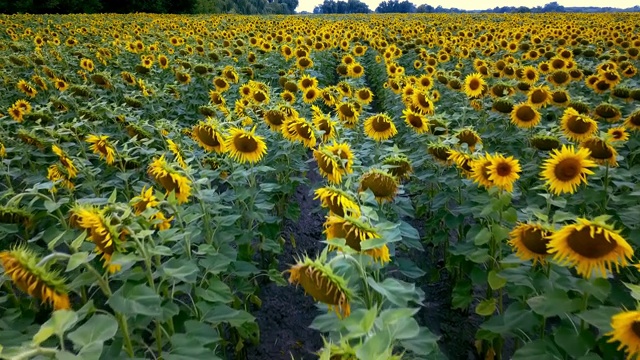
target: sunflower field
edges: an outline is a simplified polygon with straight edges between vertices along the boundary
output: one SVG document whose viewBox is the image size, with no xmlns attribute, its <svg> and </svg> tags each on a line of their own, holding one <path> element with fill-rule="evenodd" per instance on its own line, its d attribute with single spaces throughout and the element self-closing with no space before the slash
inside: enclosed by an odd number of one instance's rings
<svg viewBox="0 0 640 360">
<path fill-rule="evenodd" d="M 640 19 L 634 14 L 602 14 L 242 16 L 166 15 L 0 15 L 0 55 L 0 309 L 0 359 L 364 359 L 625 359 L 640 355 L 640 265 L 634 253 L 640 246 L 640 76 Z M 313 321 L 289 320 L 317 334 L 318 346 L 301 339 L 276 355 L 258 357 L 254 349 L 279 329 L 261 325 L 262 308 L 275 298 L 264 290 L 271 286 L 312 305 L 289 303 L 280 318 L 311 314 Z M 314 216 L 321 219 L 301 228 L 313 239 L 304 243 L 290 227 Z"/>
</svg>

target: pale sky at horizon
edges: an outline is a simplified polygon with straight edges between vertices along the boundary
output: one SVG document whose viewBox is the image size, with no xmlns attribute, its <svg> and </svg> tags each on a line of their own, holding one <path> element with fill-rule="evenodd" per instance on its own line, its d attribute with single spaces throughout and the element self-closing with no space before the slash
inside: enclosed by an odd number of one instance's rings
<svg viewBox="0 0 640 360">
<path fill-rule="evenodd" d="M 445 8 L 457 8 L 467 10 L 482 10 L 496 7 L 509 6 L 524 6 L 531 7 L 542 6 L 554 0 L 525 0 L 517 1 L 495 0 L 472 1 L 464 0 L 409 0 L 417 6 L 424 4 L 428 4 L 434 7 L 441 6 Z M 581 6 L 602 6 L 622 8 L 628 8 L 640 4 L 637 0 L 621 0 L 609 1 L 605 3 L 601 0 L 558 0 L 559 4 L 566 7 Z M 322 3 L 324 0 L 299 0 L 299 4 L 295 11 L 300 12 L 305 11 L 312 12 L 314 7 Z M 368 5 L 372 12 L 383 0 L 360 0 Z"/>
</svg>

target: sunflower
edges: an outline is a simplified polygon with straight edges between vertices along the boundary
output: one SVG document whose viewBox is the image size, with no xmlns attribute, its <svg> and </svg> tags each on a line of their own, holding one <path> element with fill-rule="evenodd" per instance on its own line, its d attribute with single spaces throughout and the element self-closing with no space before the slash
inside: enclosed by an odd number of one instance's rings
<svg viewBox="0 0 640 360">
<path fill-rule="evenodd" d="M 74 164 L 73 162 L 61 148 L 54 144 L 53 146 L 52 144 L 52 151 L 58 156 L 59 160 L 65 168 L 69 176 L 69 178 L 75 178 L 77 175 L 77 169 Z"/>
<path fill-rule="evenodd" d="M 553 92 L 552 92 L 551 96 L 553 104 L 559 106 L 565 106 L 570 103 L 570 96 L 568 92 L 564 90 L 557 90 Z"/>
<path fill-rule="evenodd" d="M 514 159 L 513 156 L 507 157 L 499 154 L 492 157 L 491 162 L 486 168 L 488 179 L 496 186 L 500 189 L 508 192 L 512 192 L 514 182 L 520 177 L 518 173 L 521 172 L 521 167 L 518 160 Z"/>
<path fill-rule="evenodd" d="M 55 78 L 54 81 L 54 87 L 61 92 L 63 92 L 68 89 L 69 86 L 67 82 L 62 79 L 58 78 Z"/>
<path fill-rule="evenodd" d="M 432 115 L 435 111 L 435 107 L 433 101 L 429 98 L 430 94 L 429 90 L 421 89 L 416 89 L 415 93 L 411 96 L 412 104 L 414 105 L 415 109 L 422 113 L 426 115 Z"/>
<path fill-rule="evenodd" d="M 251 95 L 249 99 L 252 103 L 260 105 L 263 104 L 268 104 L 270 101 L 270 97 L 268 91 L 259 88 L 255 88 Z"/>
<path fill-rule="evenodd" d="M 527 95 L 528 97 L 528 101 L 530 105 L 537 108 L 541 108 L 545 107 L 552 102 L 552 94 L 550 88 L 547 86 L 539 86 L 535 87 L 532 87 L 529 91 Z"/>
<path fill-rule="evenodd" d="M 627 128 L 631 130 L 640 130 L 640 110 L 637 110 L 631 114 L 625 119 L 624 126 Z"/>
<path fill-rule="evenodd" d="M 545 226 L 540 224 L 518 223 L 510 233 L 509 235 L 510 239 L 508 243 L 516 252 L 516 256 L 517 256 L 524 261 L 533 260 L 534 265 L 538 262 L 544 264 L 546 258 L 549 254 L 547 249 L 547 245 L 550 241 L 549 237 L 553 232 Z"/>
<path fill-rule="evenodd" d="M 486 83 L 483 77 L 480 73 L 473 73 L 466 76 L 463 89 L 464 93 L 470 98 L 474 98 L 479 97 L 483 94 L 483 90 L 486 85 Z"/>
<path fill-rule="evenodd" d="M 374 140 L 380 142 L 388 139 L 396 135 L 397 131 L 395 126 L 391 118 L 386 114 L 377 114 L 373 115 L 365 120 L 364 125 L 365 134 Z"/>
<path fill-rule="evenodd" d="M 354 128 L 358 121 L 359 113 L 353 103 L 347 102 L 342 102 L 337 104 L 336 108 L 338 117 L 344 124 L 348 128 Z"/>
<path fill-rule="evenodd" d="M 87 58 L 82 58 L 80 62 L 80 67 L 85 70 L 89 72 L 92 72 L 95 68 L 94 64 L 92 60 Z"/>
<path fill-rule="evenodd" d="M 313 67 L 314 64 L 312 60 L 308 57 L 304 56 L 305 57 L 301 57 L 296 60 L 296 66 L 301 70 L 305 70 L 309 68 Z"/>
<path fill-rule="evenodd" d="M 589 117 L 581 114 L 573 108 L 570 107 L 565 110 L 561 119 L 561 127 L 566 137 L 573 141 L 580 141 L 588 139 L 598 131 L 597 123 Z"/>
<path fill-rule="evenodd" d="M 605 164 L 611 167 L 617 167 L 618 165 L 616 158 L 618 154 L 615 148 L 611 145 L 605 140 L 601 138 L 597 137 L 592 137 L 581 142 L 580 148 L 584 148 L 590 150 L 590 158 L 598 164 L 604 165 Z"/>
<path fill-rule="evenodd" d="M 525 66 L 522 70 L 522 75 L 523 73 L 522 79 L 523 81 L 528 83 L 532 85 L 536 83 L 538 81 L 539 77 L 538 71 L 532 66 Z"/>
<path fill-rule="evenodd" d="M 450 150 L 449 160 L 453 162 L 460 171 L 467 177 L 471 177 L 473 168 L 471 166 L 473 163 L 473 159 L 470 155 L 460 151 L 454 150 Z"/>
<path fill-rule="evenodd" d="M 406 108 L 403 112 L 403 118 L 405 119 L 405 123 L 415 132 L 419 134 L 425 133 L 429 131 L 429 122 L 425 116 L 419 112 L 415 112 L 410 109 Z"/>
<path fill-rule="evenodd" d="M 333 272 L 329 266 L 324 264 L 325 260 L 322 254 L 319 259 L 313 260 L 307 257 L 298 261 L 287 271 L 290 273 L 289 284 L 300 284 L 303 288 L 305 292 L 313 297 L 315 301 L 323 302 L 328 305 L 330 310 L 335 309 L 336 314 L 340 317 L 344 318 L 349 316 L 351 311 L 350 302 L 352 295 L 350 290 L 347 286 L 347 280 Z"/>
<path fill-rule="evenodd" d="M 612 123 L 618 121 L 622 116 L 619 108 L 613 105 L 606 103 L 600 103 L 594 110 L 595 115 L 596 119 L 603 119 L 607 122 Z"/>
<path fill-rule="evenodd" d="M 482 140 L 476 131 L 472 129 L 467 128 L 459 131 L 455 136 L 458 140 L 460 144 L 466 144 L 471 152 L 475 151 L 475 146 L 482 143 Z"/>
<path fill-rule="evenodd" d="M 346 215 L 356 217 L 356 218 L 360 217 L 360 208 L 353 196 L 344 190 L 331 186 L 326 186 L 321 188 L 316 189 L 314 193 L 315 195 L 314 199 L 320 199 L 322 207 L 330 209 L 330 215 L 334 214 L 343 218 Z"/>
<path fill-rule="evenodd" d="M 281 99 L 288 103 L 294 103 L 296 99 L 296 98 L 295 94 L 287 90 L 284 90 L 280 95 Z"/>
<path fill-rule="evenodd" d="M 614 142 L 615 141 L 627 141 L 629 138 L 629 134 L 626 129 L 625 127 L 613 127 L 615 128 L 610 128 L 607 133 L 609 137 L 610 141 Z"/>
<path fill-rule="evenodd" d="M 390 261 L 388 249 L 386 244 L 381 247 L 362 251 L 361 241 L 381 238 L 376 229 L 365 223 L 357 219 L 348 216 L 344 217 L 333 216 L 329 216 L 324 224 L 325 229 L 324 232 L 328 240 L 340 238 L 345 240 L 346 245 L 352 249 L 369 255 L 373 257 L 375 261 L 379 261 L 383 263 Z"/>
<path fill-rule="evenodd" d="M 230 85 L 224 77 L 218 76 L 213 79 L 212 82 L 218 92 L 221 93 L 227 91 L 230 87 Z"/>
<path fill-rule="evenodd" d="M 298 83 L 299 86 L 303 91 L 312 88 L 317 88 L 318 86 L 318 79 L 307 74 L 303 74 L 301 78 Z"/>
<path fill-rule="evenodd" d="M 274 131 L 278 131 L 284 122 L 285 120 L 285 114 L 281 110 L 275 109 L 271 109 L 263 112 L 263 116 L 264 122 L 268 125 L 270 129 Z"/>
<path fill-rule="evenodd" d="M 154 195 L 154 190 L 152 186 L 147 189 L 145 185 L 141 191 L 140 195 L 135 197 L 131 200 L 134 211 L 137 216 L 146 210 L 146 209 L 153 208 L 159 204 L 156 197 Z"/>
<path fill-rule="evenodd" d="M 22 92 L 28 96 L 34 98 L 38 93 L 34 86 L 28 83 L 24 80 L 20 80 L 17 84 L 17 88 Z"/>
<path fill-rule="evenodd" d="M 360 102 L 362 104 L 370 104 L 373 99 L 373 94 L 371 90 L 367 88 L 360 88 L 355 91 L 355 93 L 356 101 Z"/>
<path fill-rule="evenodd" d="M 533 136 L 530 140 L 530 144 L 537 149 L 543 151 L 548 151 L 560 148 L 561 143 L 559 138 L 555 136 L 549 135 L 540 134 Z"/>
<path fill-rule="evenodd" d="M 255 134 L 256 126 L 250 131 L 239 128 L 233 128 L 229 130 L 229 134 L 225 141 L 225 146 L 231 157 L 236 161 L 242 163 L 248 162 L 253 163 L 260 161 L 267 152 L 267 148 L 263 137 Z"/>
<path fill-rule="evenodd" d="M 520 128 L 526 128 L 524 129 L 532 128 L 536 126 L 540 123 L 541 119 L 541 115 L 537 109 L 529 103 L 521 103 L 514 106 L 511 112 L 511 122 Z"/>
<path fill-rule="evenodd" d="M 564 193 L 574 193 L 581 183 L 587 183 L 587 176 L 594 173 L 587 168 L 596 166 L 595 162 L 589 159 L 590 151 L 585 148 L 581 148 L 576 152 L 573 146 L 569 146 L 563 145 L 560 150 L 554 149 L 549 159 L 545 160 L 542 166 L 541 176 L 552 192 L 557 195 Z"/>
<path fill-rule="evenodd" d="M 393 176 L 399 179 L 408 179 L 413 171 L 410 160 L 407 156 L 403 155 L 395 155 L 387 157 L 383 161 L 383 165 L 387 167 L 388 172 Z"/>
<path fill-rule="evenodd" d="M 5 275 L 8 276 L 17 288 L 33 297 L 50 304 L 56 310 L 69 309 L 71 308 L 65 281 L 58 272 L 52 271 L 45 265 L 39 265 L 40 261 L 34 252 L 22 246 L 18 246 L 9 251 L 4 251 L 0 252 L 0 262 L 4 270 Z"/>
<path fill-rule="evenodd" d="M 295 139 L 303 143 L 307 148 L 313 148 L 316 144 L 316 138 L 313 130 L 313 126 L 303 118 L 297 118 L 287 122 L 286 126 L 290 127 L 294 127 L 295 130 L 289 130 L 290 133 L 296 133 Z"/>
<path fill-rule="evenodd" d="M 91 144 L 90 149 L 96 154 L 100 155 L 100 160 L 105 156 L 107 164 L 112 165 L 115 161 L 115 150 L 108 140 L 109 136 L 104 135 L 100 136 L 96 135 L 89 135 L 85 141 L 90 144 Z"/>
<path fill-rule="evenodd" d="M 362 175 L 360 181 L 359 192 L 370 190 L 372 191 L 376 199 L 380 203 L 385 201 L 392 202 L 398 190 L 398 180 L 386 170 L 372 169 Z"/>
<path fill-rule="evenodd" d="M 347 66 L 347 74 L 349 77 L 358 78 L 363 76 L 365 71 L 363 66 L 358 63 L 354 63 Z"/>
<path fill-rule="evenodd" d="M 624 311 L 614 315 L 611 319 L 611 323 L 612 331 L 604 335 L 612 337 L 606 341 L 608 342 L 619 342 L 620 344 L 617 349 L 619 351 L 624 349 L 627 355 L 627 359 L 636 359 L 640 353 L 640 311 L 631 310 L 633 311 Z"/>
<path fill-rule="evenodd" d="M 217 107 L 222 107 L 226 105 L 226 101 L 223 95 L 219 92 L 214 90 L 210 90 L 209 93 L 209 101 L 214 105 L 219 106 Z"/>
<path fill-rule="evenodd" d="M 168 193 L 174 191 L 179 204 L 187 202 L 191 192 L 191 181 L 185 176 L 181 174 L 166 162 L 164 155 L 159 158 L 155 158 L 149 166 L 147 172 L 157 182 L 161 184 Z"/>
<path fill-rule="evenodd" d="M 342 180 L 343 171 L 340 163 L 340 158 L 327 149 L 325 148 L 321 148 L 313 150 L 313 155 L 318 165 L 318 169 L 320 174 L 324 177 L 326 177 L 328 181 L 334 184 L 340 184 Z"/>
<path fill-rule="evenodd" d="M 452 150 L 450 147 L 444 144 L 436 143 L 430 143 L 428 146 L 428 151 L 431 156 L 437 161 L 444 165 L 450 165 L 450 157 Z"/>
<path fill-rule="evenodd" d="M 488 189 L 494 185 L 493 181 L 490 179 L 488 167 L 492 165 L 493 161 L 493 156 L 488 153 L 484 155 L 479 157 L 471 162 L 471 179 L 475 182 L 484 187 Z"/>
<path fill-rule="evenodd" d="M 628 266 L 628 261 L 634 254 L 633 249 L 619 233 L 604 222 L 578 218 L 575 224 L 566 225 L 550 236 L 550 240 L 547 247 L 550 254 L 554 254 L 554 259 L 565 265 L 575 266 L 578 274 L 586 278 L 590 278 L 594 272 L 606 279 L 608 270 L 613 271 L 612 264 L 619 270 L 619 266 Z"/>
<path fill-rule="evenodd" d="M 117 245 L 120 238 L 117 229 L 111 225 L 111 218 L 105 214 L 106 209 L 99 209 L 89 206 L 83 206 L 77 205 L 71 211 L 70 220 L 70 224 L 75 227 L 88 231 L 88 239 L 96 245 L 96 252 L 101 254 L 104 261 L 103 265 L 109 272 L 114 273 L 120 270 L 120 265 L 111 264 L 111 260 L 112 256 L 116 250 Z"/>
<path fill-rule="evenodd" d="M 328 115 L 322 114 L 320 115 L 314 115 L 312 120 L 317 130 L 323 133 L 322 136 L 322 141 L 325 142 L 335 137 L 336 133 L 335 126 L 336 124 Z"/>
<path fill-rule="evenodd" d="M 312 88 L 305 89 L 303 92 L 303 96 L 302 98 L 305 103 L 310 104 L 316 101 L 320 96 L 321 92 L 318 88 L 314 87 L 310 87 Z"/>
<path fill-rule="evenodd" d="M 15 120 L 17 122 L 22 122 L 24 119 L 25 111 L 21 107 L 14 104 L 10 108 L 9 106 L 8 112 L 11 118 Z"/>
<path fill-rule="evenodd" d="M 333 154 L 339 158 L 340 164 L 340 168 L 347 173 L 351 173 L 353 172 L 352 168 L 354 160 L 354 156 L 347 142 L 339 143 L 335 142 L 330 145 L 326 145 L 325 148 Z"/>
</svg>

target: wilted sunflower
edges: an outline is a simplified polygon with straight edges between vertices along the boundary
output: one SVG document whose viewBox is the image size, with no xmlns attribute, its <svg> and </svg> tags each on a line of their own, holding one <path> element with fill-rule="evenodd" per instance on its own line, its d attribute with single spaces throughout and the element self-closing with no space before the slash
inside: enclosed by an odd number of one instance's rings
<svg viewBox="0 0 640 360">
<path fill-rule="evenodd" d="M 637 110 L 631 114 L 625 119 L 624 126 L 631 130 L 635 131 L 640 130 L 640 110 Z"/>
<path fill-rule="evenodd" d="M 366 254 L 374 258 L 374 261 L 379 261 L 385 263 L 390 261 L 389 252 L 388 248 L 386 244 L 380 247 L 362 251 L 361 242 L 363 241 L 380 238 L 380 236 L 375 228 L 357 219 L 348 216 L 344 217 L 334 216 L 329 216 L 324 224 L 327 240 L 338 239 L 338 238 L 345 239 L 346 245 L 355 250 Z"/>
<path fill-rule="evenodd" d="M 248 162 L 253 164 L 261 160 L 263 156 L 267 153 L 267 147 L 262 136 L 255 134 L 256 129 L 255 125 L 251 131 L 238 128 L 233 128 L 229 131 L 229 135 L 225 141 L 225 146 L 231 158 L 240 163 L 244 163 Z"/>
<path fill-rule="evenodd" d="M 360 181 L 359 192 L 370 190 L 372 191 L 376 199 L 380 203 L 385 201 L 392 202 L 398 190 L 398 180 L 386 170 L 372 169 L 361 176 Z"/>
<path fill-rule="evenodd" d="M 350 304 L 350 300 L 352 296 L 351 290 L 347 286 L 347 280 L 333 272 L 329 266 L 324 264 L 325 260 L 323 255 L 314 261 L 307 257 L 296 262 L 288 271 L 290 273 L 289 284 L 300 284 L 303 288 L 305 292 L 313 297 L 315 301 L 323 302 L 328 305 L 330 310 L 333 308 L 338 316 L 343 317 L 348 317 L 351 311 Z"/>
<path fill-rule="evenodd" d="M 488 168 L 492 165 L 493 156 L 488 153 L 484 155 L 479 157 L 471 162 L 471 179 L 475 182 L 487 189 L 495 185 L 489 176 L 489 172 Z"/>
<path fill-rule="evenodd" d="M 579 217 L 575 224 L 566 225 L 551 235 L 548 245 L 548 252 L 554 255 L 554 260 L 558 260 L 564 265 L 576 267 L 578 274 L 586 278 L 590 278 L 594 272 L 605 278 L 607 277 L 607 270 L 612 271 L 613 264 L 618 271 L 620 266 L 626 266 L 634 253 L 633 249 L 619 233 L 610 226 L 601 221 L 593 221 Z"/>
<path fill-rule="evenodd" d="M 626 129 L 625 127 L 613 127 L 615 128 L 610 128 L 607 133 L 609 137 L 610 141 L 614 142 L 615 141 L 627 141 L 629 138 L 629 134 Z"/>
<path fill-rule="evenodd" d="M 175 191 L 175 196 L 179 203 L 186 203 L 191 193 L 191 180 L 181 174 L 167 163 L 163 155 L 159 158 L 154 159 L 148 168 L 147 173 L 154 178 L 155 181 L 161 184 L 168 193 Z"/>
<path fill-rule="evenodd" d="M 616 167 L 618 164 L 616 158 L 618 154 L 615 148 L 605 140 L 601 138 L 597 137 L 593 137 L 588 139 L 581 142 L 580 148 L 584 148 L 590 150 L 590 158 L 599 164 L 603 165 L 607 165 L 611 167 Z"/>
<path fill-rule="evenodd" d="M 112 256 L 116 250 L 117 243 L 120 239 L 117 230 L 111 223 L 111 218 L 105 214 L 105 209 L 98 209 L 94 207 L 77 205 L 71 210 L 69 223 L 74 227 L 88 231 L 88 239 L 96 245 L 96 252 L 102 254 L 102 258 L 104 262 L 103 266 L 113 273 L 120 270 L 120 265 L 111 264 L 111 260 Z"/>
<path fill-rule="evenodd" d="M 536 126 L 540 123 L 541 115 L 535 107 L 528 103 L 521 103 L 514 106 L 511 112 L 511 122 L 520 128 L 528 129 Z"/>
<path fill-rule="evenodd" d="M 483 77 L 480 73 L 473 73 L 466 76 L 464 83 L 464 92 L 469 98 L 473 98 L 480 97 L 483 93 L 484 87 L 487 85 Z"/>
<path fill-rule="evenodd" d="M 388 139 L 392 137 L 397 134 L 396 128 L 391 118 L 386 114 L 376 114 L 366 119 L 364 123 L 364 128 L 365 134 L 374 140 L 380 142 Z"/>
<path fill-rule="evenodd" d="M 612 331 L 604 335 L 612 337 L 606 341 L 608 342 L 618 342 L 620 343 L 617 349 L 619 351 L 624 349 L 628 359 L 636 359 L 640 353 L 640 311 L 633 310 L 631 311 L 624 311 L 617 314 L 611 318 L 611 323 Z"/>
<path fill-rule="evenodd" d="M 587 183 L 587 176 L 594 173 L 587 168 L 596 166 L 595 162 L 589 160 L 590 150 L 582 148 L 576 152 L 573 146 L 569 146 L 563 145 L 561 150 L 554 149 L 549 159 L 545 160 L 542 166 L 541 176 L 545 183 L 555 195 L 559 195 L 563 193 L 574 193 L 581 183 Z"/>
<path fill-rule="evenodd" d="M 110 136 L 102 135 L 101 136 L 95 135 L 89 135 L 85 141 L 90 144 L 91 144 L 90 149 L 96 154 L 100 155 L 101 160 L 105 156 L 107 164 L 112 165 L 115 161 L 115 150 L 108 140 Z"/>
<path fill-rule="evenodd" d="M 491 162 L 486 168 L 488 179 L 496 186 L 500 189 L 509 192 L 513 192 L 513 184 L 520 176 L 521 168 L 518 160 L 514 159 L 513 156 L 507 157 L 500 154 L 492 157 Z"/>
<path fill-rule="evenodd" d="M 544 263 L 546 258 L 549 254 L 547 249 L 547 245 L 550 240 L 549 236 L 552 235 L 552 231 L 548 227 L 539 224 L 519 223 L 514 228 L 509 235 L 510 239 L 508 243 L 516 252 L 516 256 L 525 261 L 532 260 L 535 265 L 537 262 Z"/>
<path fill-rule="evenodd" d="M 66 169 L 70 178 L 75 178 L 77 175 L 77 169 L 75 166 L 73 162 L 61 148 L 54 144 L 53 146 L 52 144 L 52 151 L 58 156 L 59 160 Z"/>
<path fill-rule="evenodd" d="M 408 179 L 413 171 L 409 158 L 404 155 L 401 154 L 389 156 L 383 160 L 383 164 L 387 167 L 388 172 L 393 176 L 399 179 Z"/>
<path fill-rule="evenodd" d="M 333 214 L 343 217 L 346 215 L 356 217 L 356 218 L 360 217 L 360 209 L 354 197 L 344 190 L 331 186 L 324 186 L 326 187 L 319 188 L 314 191 L 315 195 L 314 199 L 320 199 L 322 207 L 330 209 L 330 215 Z"/>
<path fill-rule="evenodd" d="M 475 149 L 476 145 L 481 144 L 482 142 L 481 138 L 475 130 L 468 128 L 459 131 L 455 136 L 458 140 L 460 144 L 466 144 L 472 153 Z"/>
<path fill-rule="evenodd" d="M 40 260 L 34 252 L 23 246 L 18 246 L 9 251 L 4 251 L 0 252 L 0 262 L 4 270 L 5 275 L 9 277 L 13 283 L 17 288 L 35 298 L 47 303 L 51 304 L 54 310 L 70 309 L 71 307 L 64 279 L 60 276 L 58 272 L 52 271 L 45 265 L 39 265 Z"/>
<path fill-rule="evenodd" d="M 555 136 L 549 135 L 540 134 L 533 136 L 530 140 L 530 144 L 537 149 L 543 151 L 548 151 L 560 148 L 561 143 L 559 138 Z"/>
<path fill-rule="evenodd" d="M 145 211 L 145 210 L 149 208 L 153 208 L 159 204 L 156 197 L 154 195 L 154 190 L 152 186 L 148 188 L 144 186 L 141 191 L 140 195 L 133 198 L 131 201 L 135 214 L 138 215 Z"/>
<path fill-rule="evenodd" d="M 208 118 L 206 121 L 202 121 L 193 127 L 191 132 L 191 136 L 201 147 L 210 152 L 223 153 L 227 150 L 223 134 L 219 131 L 216 123 L 212 118 Z"/>
<path fill-rule="evenodd" d="M 598 130 L 597 123 L 589 117 L 581 114 L 573 108 L 570 107 L 565 110 L 561 119 L 561 127 L 565 136 L 569 139 L 575 141 L 581 141 L 589 138 L 595 134 Z"/>
</svg>

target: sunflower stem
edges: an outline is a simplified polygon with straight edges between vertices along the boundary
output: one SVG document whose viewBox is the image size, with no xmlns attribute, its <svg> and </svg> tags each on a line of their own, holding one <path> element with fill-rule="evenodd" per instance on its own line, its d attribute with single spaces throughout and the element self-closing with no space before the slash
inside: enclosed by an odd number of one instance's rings
<svg viewBox="0 0 640 360">
<path fill-rule="evenodd" d="M 609 197 L 608 191 L 609 181 L 609 163 L 607 162 L 605 166 L 605 172 L 603 180 L 604 196 L 603 207 L 603 211 L 605 211 L 606 213 Z"/>
<path fill-rule="evenodd" d="M 58 349 L 52 348 L 48 348 L 39 347 L 27 350 L 11 358 L 14 360 L 26 360 L 31 359 L 39 355 L 44 355 L 50 357 L 54 356 L 58 353 Z"/>
<path fill-rule="evenodd" d="M 126 351 L 129 357 L 132 358 L 134 357 L 134 352 L 131 340 L 129 334 L 128 326 L 126 318 L 120 313 L 116 312 L 116 318 L 122 333 L 125 344 Z"/>
</svg>

